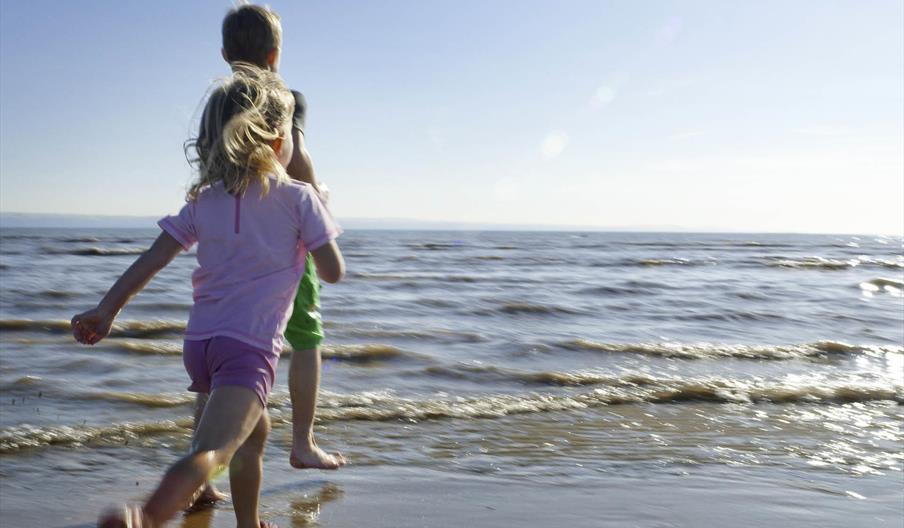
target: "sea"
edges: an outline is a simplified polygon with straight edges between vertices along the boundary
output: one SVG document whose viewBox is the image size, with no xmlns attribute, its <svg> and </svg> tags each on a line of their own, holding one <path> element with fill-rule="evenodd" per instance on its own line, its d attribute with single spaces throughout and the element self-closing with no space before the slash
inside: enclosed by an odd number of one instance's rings
<svg viewBox="0 0 904 528">
<path fill-rule="evenodd" d="M 351 465 L 333 473 L 289 468 L 291 414 L 286 381 L 289 351 L 283 355 L 269 409 L 274 425 L 267 451 L 261 514 L 285 526 L 499 527 L 694 526 L 903 526 L 904 516 L 904 253 L 901 236 L 832 235 L 348 230 L 339 240 L 349 270 L 342 283 L 321 287 L 326 334 L 316 433 L 322 447 L 345 454 Z M 159 232 L 149 229 L 6 229 L 0 238 L 0 526 L 89 527 L 103 506 L 146 496 L 166 467 L 189 449 L 193 397 L 181 358 L 181 337 L 192 300 L 190 275 L 196 264 L 193 252 L 180 255 L 122 311 L 110 337 L 95 346 L 78 345 L 71 336 L 70 317 L 91 307 Z M 178 520 L 180 526 L 235 526 L 229 503 Z"/>
</svg>

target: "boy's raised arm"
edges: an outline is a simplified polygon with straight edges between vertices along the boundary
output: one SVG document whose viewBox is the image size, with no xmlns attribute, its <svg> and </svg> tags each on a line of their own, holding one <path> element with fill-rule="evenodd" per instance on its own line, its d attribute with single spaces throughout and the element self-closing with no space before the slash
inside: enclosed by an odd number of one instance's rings
<svg viewBox="0 0 904 528">
<path fill-rule="evenodd" d="M 183 249 L 179 242 L 166 232 L 162 232 L 149 249 L 139 257 L 113 285 L 96 308 L 74 316 L 71 322 L 74 336 L 77 341 L 84 344 L 95 344 L 108 335 L 115 317 L 131 298 L 136 294 Z"/>
<path fill-rule="evenodd" d="M 303 132 L 297 128 L 292 127 L 293 145 L 293 150 L 292 157 L 289 164 L 286 168 L 288 175 L 293 179 L 312 185 L 316 191 L 320 194 L 320 190 L 317 184 L 312 161 L 310 155 L 305 146 Z"/>
</svg>

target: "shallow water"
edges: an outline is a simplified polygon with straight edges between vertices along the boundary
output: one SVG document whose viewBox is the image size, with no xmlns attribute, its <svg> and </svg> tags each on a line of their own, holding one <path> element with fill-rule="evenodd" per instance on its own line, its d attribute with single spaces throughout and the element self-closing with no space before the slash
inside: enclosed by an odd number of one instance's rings
<svg viewBox="0 0 904 528">
<path fill-rule="evenodd" d="M 901 238 L 836 236 L 615 233 L 501 233 L 357 231 L 340 239 L 350 268 L 346 282 L 322 289 L 327 333 L 318 427 L 322 443 L 344 452 L 355 464 L 337 473 L 297 472 L 287 467 L 289 406 L 283 366 L 269 407 L 275 424 L 265 468 L 264 515 L 290 526 L 448 526 L 461 523 L 476 526 L 689 526 L 693 525 L 896 526 L 904 517 L 904 257 Z M 191 398 L 181 360 L 181 333 L 190 303 L 191 254 L 179 257 L 124 310 L 111 338 L 94 347 L 77 346 L 68 333 L 68 318 L 92 305 L 156 234 L 149 230 L 17 230 L 0 231 L 0 463 L 2 524 L 54 526 L 88 525 L 98 509 L 114 500 L 139 499 L 188 443 Z M 231 526 L 227 504 L 210 514 L 189 517 L 185 526 Z"/>
</svg>

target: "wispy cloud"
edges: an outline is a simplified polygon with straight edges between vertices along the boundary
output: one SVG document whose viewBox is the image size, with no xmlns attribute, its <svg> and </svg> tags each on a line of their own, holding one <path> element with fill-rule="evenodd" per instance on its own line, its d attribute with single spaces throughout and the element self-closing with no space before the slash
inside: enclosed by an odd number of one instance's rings
<svg viewBox="0 0 904 528">
<path fill-rule="evenodd" d="M 591 97 L 590 102 L 591 108 L 598 109 L 610 104 L 616 99 L 622 87 L 627 82 L 627 76 L 623 73 L 618 73 L 611 76 L 605 81 L 598 85 Z"/>
<path fill-rule="evenodd" d="M 617 90 L 615 87 L 607 85 L 600 85 L 594 93 L 592 100 L 592 104 L 597 107 L 608 105 L 610 103 L 616 98 Z"/>
<path fill-rule="evenodd" d="M 555 130 L 548 133 L 544 139 L 541 146 L 541 154 L 544 159 L 553 159 L 559 156 L 567 146 L 569 142 L 568 134 L 563 130 Z"/>
</svg>

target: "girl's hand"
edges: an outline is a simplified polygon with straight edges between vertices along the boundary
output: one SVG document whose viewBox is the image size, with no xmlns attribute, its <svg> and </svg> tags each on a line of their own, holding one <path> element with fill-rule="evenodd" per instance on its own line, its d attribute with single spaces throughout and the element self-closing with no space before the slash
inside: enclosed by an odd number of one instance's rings
<svg viewBox="0 0 904 528">
<path fill-rule="evenodd" d="M 111 314 L 101 311 L 98 307 L 72 317 L 71 323 L 74 337 L 79 343 L 91 345 L 95 344 L 104 338 L 110 333 L 114 318 Z"/>
</svg>

